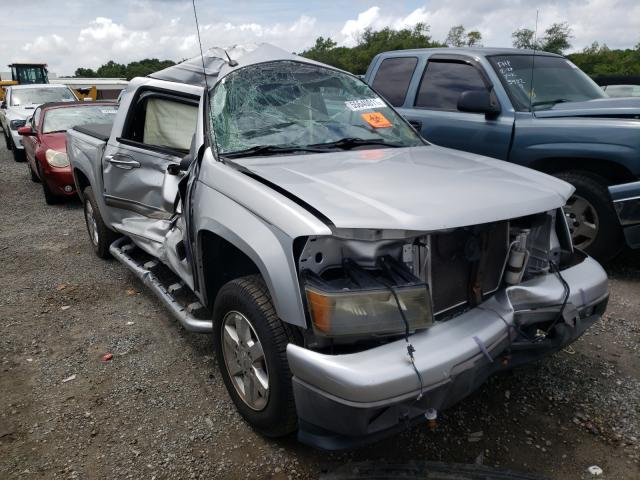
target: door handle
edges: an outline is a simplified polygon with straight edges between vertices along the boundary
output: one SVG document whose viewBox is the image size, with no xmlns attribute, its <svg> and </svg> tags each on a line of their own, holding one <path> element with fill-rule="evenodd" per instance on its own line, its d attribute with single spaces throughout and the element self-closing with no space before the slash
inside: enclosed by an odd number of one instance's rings
<svg viewBox="0 0 640 480">
<path fill-rule="evenodd" d="M 115 167 L 126 170 L 130 170 L 134 168 L 140 168 L 140 163 L 134 160 L 131 156 L 127 155 L 117 154 L 105 156 L 105 160 L 111 164 Z"/>
</svg>

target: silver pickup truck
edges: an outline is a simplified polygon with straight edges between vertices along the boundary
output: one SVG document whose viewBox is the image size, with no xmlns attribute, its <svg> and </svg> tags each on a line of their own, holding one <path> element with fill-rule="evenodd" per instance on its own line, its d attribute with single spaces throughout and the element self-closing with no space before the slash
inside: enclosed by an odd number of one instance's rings
<svg viewBox="0 0 640 480">
<path fill-rule="evenodd" d="M 113 256 L 129 268 L 162 300 L 186 330 L 213 334 L 219 371 L 239 412 L 256 430 L 270 437 L 297 432 L 301 441 L 324 449 L 343 448 L 370 441 L 438 416 L 438 412 L 467 396 L 493 374 L 539 358 L 569 345 L 603 315 L 608 299 L 607 275 L 596 261 L 573 248 L 562 208 L 574 189 L 561 180 L 509 163 L 431 145 L 358 77 L 266 45 L 233 57 L 207 55 L 207 74 L 199 76 L 187 69 L 133 80 L 123 96 L 113 128 L 86 125 L 67 132 L 67 151 L 81 197 L 91 244 L 99 257 Z"/>
</svg>

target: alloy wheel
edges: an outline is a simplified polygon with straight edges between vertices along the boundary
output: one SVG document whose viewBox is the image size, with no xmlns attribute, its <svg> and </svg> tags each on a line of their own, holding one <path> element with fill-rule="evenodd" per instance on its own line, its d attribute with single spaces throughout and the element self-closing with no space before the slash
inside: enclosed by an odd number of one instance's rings
<svg viewBox="0 0 640 480">
<path fill-rule="evenodd" d="M 95 217 L 94 211 L 90 201 L 85 201 L 85 216 L 88 230 L 90 238 L 94 246 L 98 246 L 99 240 L 97 223 Z"/>
<path fill-rule="evenodd" d="M 574 194 L 569 200 L 563 210 L 565 214 L 575 247 L 582 249 L 586 248 L 593 242 L 597 235 L 599 227 L 599 218 L 595 208 L 590 202 L 583 197 Z"/>
<path fill-rule="evenodd" d="M 222 331 L 222 351 L 226 369 L 238 394 L 245 404 L 254 410 L 259 411 L 266 407 L 269 396 L 269 378 L 267 366 L 262 344 L 249 320 L 241 312 L 231 311 L 226 314 L 223 320 Z"/>
</svg>

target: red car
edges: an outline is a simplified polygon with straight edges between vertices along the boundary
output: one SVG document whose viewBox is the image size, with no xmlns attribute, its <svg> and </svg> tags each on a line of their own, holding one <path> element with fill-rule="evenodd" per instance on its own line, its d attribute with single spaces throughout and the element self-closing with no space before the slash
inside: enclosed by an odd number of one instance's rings
<svg viewBox="0 0 640 480">
<path fill-rule="evenodd" d="M 65 197 L 72 196 L 76 193 L 72 173 L 66 153 L 66 131 L 74 126 L 89 124 L 111 124 L 117 111 L 118 105 L 112 102 L 63 102 L 44 104 L 38 107 L 25 126 L 17 130 L 21 136 L 32 181 L 42 183 L 46 204 L 52 204 L 56 203 Z"/>
</svg>

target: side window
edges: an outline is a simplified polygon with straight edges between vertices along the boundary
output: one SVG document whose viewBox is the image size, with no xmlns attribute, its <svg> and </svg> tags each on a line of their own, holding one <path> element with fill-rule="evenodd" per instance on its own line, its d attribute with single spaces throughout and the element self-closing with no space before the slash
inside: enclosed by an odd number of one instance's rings
<svg viewBox="0 0 640 480">
<path fill-rule="evenodd" d="M 486 90 L 486 86 L 480 73 L 477 69 L 467 63 L 438 61 L 430 61 L 425 69 L 415 101 L 415 106 L 420 108 L 456 111 L 458 99 L 462 92 L 472 90 Z"/>
<path fill-rule="evenodd" d="M 396 107 L 402 106 L 404 103 L 408 87 L 416 67 L 418 60 L 416 57 L 400 57 L 396 58 L 388 58 L 383 60 L 379 67 L 373 82 L 372 87 L 377 91 L 384 96 L 387 101 Z"/>
<path fill-rule="evenodd" d="M 39 128 L 39 121 L 41 116 L 42 110 L 41 108 L 36 109 L 36 110 L 31 118 L 31 125 L 34 130 L 38 130 Z"/>
<path fill-rule="evenodd" d="M 138 100 L 134 116 L 129 123 L 123 138 L 146 146 L 177 151 L 186 153 L 190 147 L 192 138 L 197 126 L 198 105 L 187 100 L 183 101 L 162 96 L 149 95 Z"/>
</svg>

